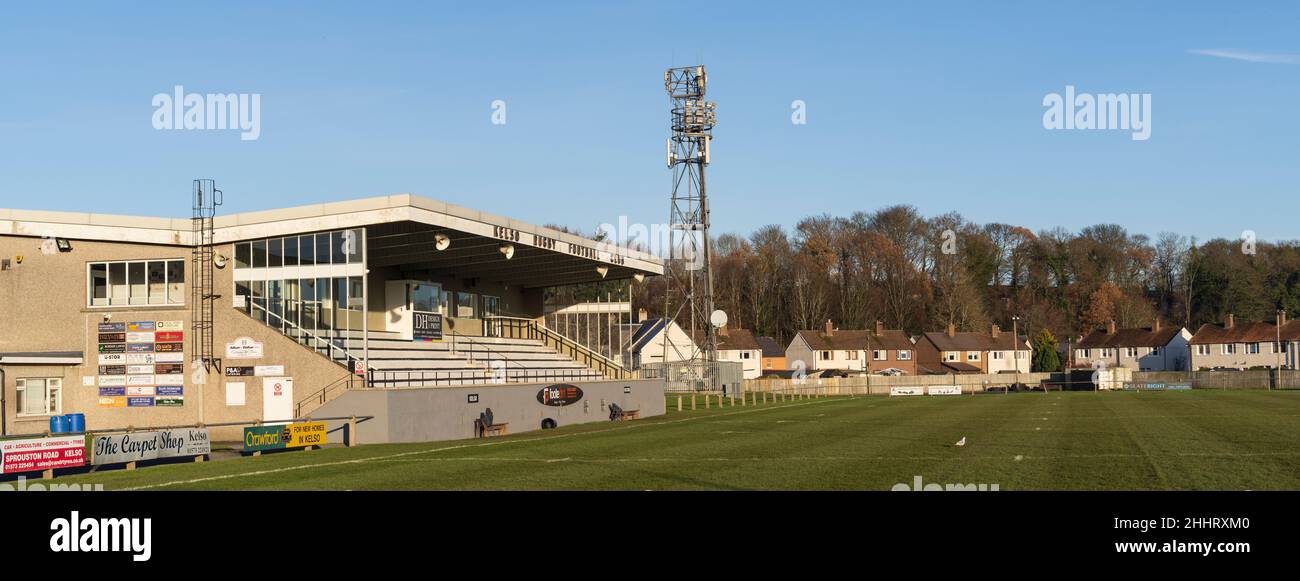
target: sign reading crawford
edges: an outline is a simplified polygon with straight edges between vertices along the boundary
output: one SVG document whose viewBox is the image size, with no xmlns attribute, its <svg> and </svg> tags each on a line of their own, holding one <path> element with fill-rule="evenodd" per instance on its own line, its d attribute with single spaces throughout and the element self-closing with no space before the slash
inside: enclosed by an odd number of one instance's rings
<svg viewBox="0 0 1300 581">
<path fill-rule="evenodd" d="M 281 425 L 256 426 L 244 428 L 244 450 L 248 452 L 324 445 L 327 440 L 327 428 L 325 422 L 306 422 Z"/>
<path fill-rule="evenodd" d="M 204 429 L 182 429 L 152 432 L 139 432 L 95 437 L 91 465 L 114 464 L 153 459 L 194 456 L 210 454 L 211 448 L 208 430 Z"/>
</svg>

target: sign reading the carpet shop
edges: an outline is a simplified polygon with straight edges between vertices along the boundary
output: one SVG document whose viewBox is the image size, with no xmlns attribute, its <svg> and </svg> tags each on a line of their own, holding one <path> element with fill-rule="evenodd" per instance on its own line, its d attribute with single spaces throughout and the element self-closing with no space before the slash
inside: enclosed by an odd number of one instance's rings
<svg viewBox="0 0 1300 581">
<path fill-rule="evenodd" d="M 327 428 L 325 422 L 307 422 L 282 425 L 256 426 L 244 428 L 244 451 L 260 451 L 324 445 L 327 440 Z"/>
<path fill-rule="evenodd" d="M 570 405 L 576 403 L 582 399 L 583 395 L 582 389 L 574 385 L 564 384 L 557 384 L 539 390 L 537 397 L 538 402 L 544 405 L 558 407 Z"/>
<path fill-rule="evenodd" d="M 443 319 L 442 314 L 417 311 L 414 311 L 412 317 L 413 339 L 417 341 L 441 341 L 443 338 Z"/>
<path fill-rule="evenodd" d="M 92 461 L 92 465 L 113 464 L 155 459 L 204 455 L 212 453 L 208 429 L 179 429 L 153 432 L 138 432 L 97 437 L 94 441 Z"/>
<path fill-rule="evenodd" d="M 10 440 L 0 441 L 0 474 L 6 474 L 81 466 L 85 464 L 85 436 L 66 436 L 60 437 Z"/>
<path fill-rule="evenodd" d="M 226 344 L 226 359 L 255 359 L 263 357 L 264 348 L 263 343 L 256 341 L 249 337 L 238 337 L 233 342 Z"/>
</svg>

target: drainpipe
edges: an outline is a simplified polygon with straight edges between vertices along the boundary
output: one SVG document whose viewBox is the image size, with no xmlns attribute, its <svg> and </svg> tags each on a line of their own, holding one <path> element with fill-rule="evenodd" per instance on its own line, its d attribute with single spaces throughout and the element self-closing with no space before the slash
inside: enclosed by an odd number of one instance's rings
<svg viewBox="0 0 1300 581">
<path fill-rule="evenodd" d="M 7 377 L 5 368 L 0 365 L 0 435 L 7 435 L 7 402 L 5 395 L 7 392 L 6 381 Z"/>
</svg>

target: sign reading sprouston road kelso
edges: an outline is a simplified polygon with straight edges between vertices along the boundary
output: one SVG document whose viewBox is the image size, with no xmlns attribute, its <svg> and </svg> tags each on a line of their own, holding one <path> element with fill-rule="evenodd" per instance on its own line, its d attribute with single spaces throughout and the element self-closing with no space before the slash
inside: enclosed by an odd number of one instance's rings
<svg viewBox="0 0 1300 581">
<path fill-rule="evenodd" d="M 538 392 L 537 397 L 538 402 L 544 405 L 557 407 L 570 405 L 576 403 L 582 399 L 583 395 L 582 389 L 574 385 L 566 384 L 558 384 L 543 388 Z"/>
<path fill-rule="evenodd" d="M 327 440 L 327 428 L 325 422 L 307 422 L 281 425 L 255 426 L 244 428 L 244 451 L 260 451 L 324 445 Z"/>
<path fill-rule="evenodd" d="M 155 459 L 204 455 L 212 453 L 208 429 L 182 429 L 152 432 L 138 432 L 96 437 L 94 443 L 92 465 L 112 464 Z"/>
</svg>

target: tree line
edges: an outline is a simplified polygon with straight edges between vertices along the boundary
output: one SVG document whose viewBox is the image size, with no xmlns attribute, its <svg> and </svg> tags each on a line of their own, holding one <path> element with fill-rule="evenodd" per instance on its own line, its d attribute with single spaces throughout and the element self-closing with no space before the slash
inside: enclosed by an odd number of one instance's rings
<svg viewBox="0 0 1300 581">
<path fill-rule="evenodd" d="M 790 231 L 778 225 L 763 226 L 749 235 L 725 234 L 715 238 L 713 260 L 716 307 L 728 312 L 731 323 L 787 343 L 799 329 L 821 329 L 828 318 L 841 328 L 873 328 L 875 320 L 913 335 L 954 326 L 959 330 L 982 331 L 995 324 L 1010 330 L 1014 318 L 1023 335 L 1038 336 L 1044 329 L 1057 338 L 1078 337 L 1113 320 L 1121 327 L 1149 327 L 1158 316 L 1164 324 L 1184 325 L 1193 331 L 1202 323 L 1219 322 L 1231 312 L 1238 321 L 1273 320 L 1278 309 L 1300 312 L 1300 244 L 1294 241 L 1276 243 L 1218 239 L 1203 242 L 1174 232 L 1160 232 L 1154 239 L 1113 224 L 1097 224 L 1073 233 L 1061 227 L 1037 231 L 1007 223 L 977 224 L 953 212 L 928 218 L 910 205 L 896 205 L 872 212 L 856 212 L 848 216 L 823 215 L 804 218 Z M 667 275 L 633 286 L 634 303 L 657 315 L 663 312 Z"/>
</svg>

